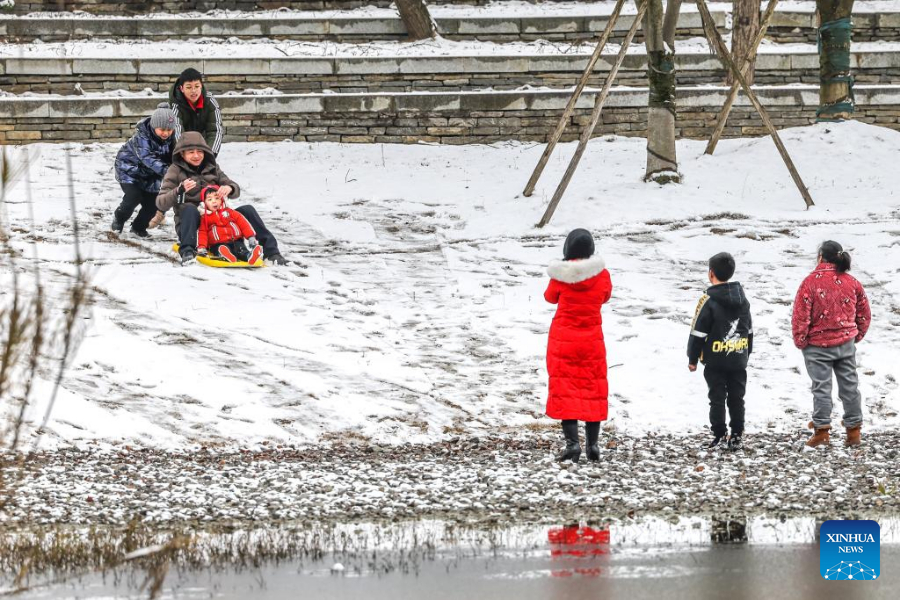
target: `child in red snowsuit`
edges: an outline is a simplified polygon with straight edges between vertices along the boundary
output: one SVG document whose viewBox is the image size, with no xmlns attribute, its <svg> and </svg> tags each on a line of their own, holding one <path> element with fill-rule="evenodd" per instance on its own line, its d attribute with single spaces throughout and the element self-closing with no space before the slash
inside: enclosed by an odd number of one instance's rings
<svg viewBox="0 0 900 600">
<path fill-rule="evenodd" d="M 594 256 L 594 241 L 589 231 L 577 228 L 569 234 L 564 245 L 564 261 L 552 261 L 548 270 L 551 280 L 544 295 L 547 302 L 559 304 L 550 329 L 547 353 L 547 367 L 550 379 L 546 413 L 550 418 L 561 420 L 567 446 L 557 460 L 578 462 L 581 452 L 578 434 L 578 420 L 585 421 L 587 456 L 592 462 L 600 459 L 598 442 L 600 422 L 607 419 L 607 404 L 608 390 L 606 352 L 602 329 L 601 306 L 611 298 L 612 284 L 602 256 Z"/>
<path fill-rule="evenodd" d="M 227 207 L 224 198 L 218 193 L 219 185 L 205 186 L 200 193 L 202 214 L 198 231 L 198 253 L 202 255 L 211 254 L 232 263 L 241 260 L 255 266 L 261 259 L 263 250 L 256 240 L 254 229 L 242 214 Z"/>
</svg>

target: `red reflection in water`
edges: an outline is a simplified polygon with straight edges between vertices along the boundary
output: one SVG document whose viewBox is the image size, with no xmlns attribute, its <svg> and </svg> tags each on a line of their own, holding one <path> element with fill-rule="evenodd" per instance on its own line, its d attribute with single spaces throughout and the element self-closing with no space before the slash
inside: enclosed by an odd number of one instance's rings
<svg viewBox="0 0 900 600">
<path fill-rule="evenodd" d="M 602 529 L 596 529 L 589 527 L 579 527 L 574 525 L 558 528 L 552 528 L 548 530 L 548 540 L 551 546 L 551 561 L 566 560 L 572 558 L 579 559 L 595 557 L 609 554 L 610 532 L 608 528 Z M 602 569 L 598 567 L 588 567 L 590 568 L 553 569 L 550 574 L 554 577 L 570 577 L 577 575 L 595 577 L 601 575 Z"/>
</svg>

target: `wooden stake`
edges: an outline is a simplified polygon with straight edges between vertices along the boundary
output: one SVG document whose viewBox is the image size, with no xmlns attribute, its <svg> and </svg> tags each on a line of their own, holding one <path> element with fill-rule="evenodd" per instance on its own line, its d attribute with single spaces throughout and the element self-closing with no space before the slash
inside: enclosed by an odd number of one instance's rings
<svg viewBox="0 0 900 600">
<path fill-rule="evenodd" d="M 713 154 L 726 125 L 727 120 L 741 85 L 735 77 L 726 101 L 718 116 L 716 126 L 705 150 L 705 154 Z M 778 0 L 770 0 L 762 20 L 760 28 L 741 67 L 741 74 L 746 77 L 756 57 L 759 45 L 764 38 L 778 2 Z"/>
<path fill-rule="evenodd" d="M 814 204 L 808 190 L 803 182 L 765 109 L 759 101 L 756 94 L 747 83 L 743 74 L 738 70 L 713 21 L 706 4 L 705 0 L 696 0 L 701 19 L 704 24 L 704 28 L 710 41 L 715 47 L 726 68 L 730 69 L 762 119 L 803 198 L 806 204 L 807 209 Z"/>
<path fill-rule="evenodd" d="M 732 0 L 732 33 L 731 48 L 732 56 L 744 72 L 745 59 L 755 50 L 754 42 L 761 27 L 760 0 Z M 749 84 L 753 85 L 755 74 L 755 61 L 751 59 L 749 68 L 744 74 Z M 729 71 L 727 75 L 727 85 L 731 86 L 735 80 Z"/>
<path fill-rule="evenodd" d="M 596 98 L 590 121 L 583 131 L 577 149 L 568 166 L 567 170 L 542 218 L 536 226 L 540 228 L 546 225 L 552 217 L 575 171 L 595 128 L 599 121 L 603 107 L 617 73 L 623 62 L 629 46 L 649 5 L 647 0 L 638 0 L 640 4 L 637 15 L 632 26 L 628 32 L 613 67 L 608 76 L 600 93 Z"/>
<path fill-rule="evenodd" d="M 523 193 L 527 197 L 531 196 L 544 168 L 563 133 L 567 123 L 584 88 L 607 42 L 623 8 L 625 0 L 617 0 L 616 4 L 602 35 L 594 51 L 587 64 L 579 82 L 576 87 L 554 131 L 551 135 L 547 146 L 529 180 Z"/>
</svg>

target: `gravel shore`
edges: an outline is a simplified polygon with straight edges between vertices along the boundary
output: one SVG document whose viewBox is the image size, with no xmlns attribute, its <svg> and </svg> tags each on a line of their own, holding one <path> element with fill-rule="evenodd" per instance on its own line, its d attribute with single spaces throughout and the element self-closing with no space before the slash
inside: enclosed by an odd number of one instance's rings
<svg viewBox="0 0 900 600">
<path fill-rule="evenodd" d="M 182 523 L 309 521 L 320 523 L 404 519 L 442 519 L 484 524 L 610 518 L 630 516 L 721 515 L 826 516 L 896 512 L 900 507 L 899 433 L 866 434 L 862 448 L 847 451 L 837 435 L 828 449 L 802 450 L 805 433 L 748 435 L 744 452 L 700 451 L 705 436 L 603 437 L 600 462 L 558 465 L 553 458 L 561 443 L 557 432 L 537 432 L 514 438 L 460 438 L 428 445 L 370 445 L 363 443 L 334 443 L 298 448 L 284 447 L 224 451 L 208 447 L 184 452 L 166 452 L 122 446 L 111 450 L 61 450 L 39 454 L 20 473 L 5 459 L 4 478 L 13 495 L 0 512 L 2 528 L 64 524 L 123 524 L 137 518 L 148 524 L 173 525 Z"/>
</svg>

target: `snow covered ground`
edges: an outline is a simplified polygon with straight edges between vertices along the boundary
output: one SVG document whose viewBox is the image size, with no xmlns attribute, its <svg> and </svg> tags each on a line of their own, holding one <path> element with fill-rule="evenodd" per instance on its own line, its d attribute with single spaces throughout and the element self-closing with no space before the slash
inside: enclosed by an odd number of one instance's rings
<svg viewBox="0 0 900 600">
<path fill-rule="evenodd" d="M 826 238 L 842 241 L 854 257 L 854 273 L 869 290 L 874 315 L 872 329 L 858 351 L 867 430 L 900 426 L 900 301 L 900 199 L 894 169 L 899 132 L 853 122 L 787 130 L 782 134 L 818 206 L 807 212 L 770 139 L 723 140 L 715 156 L 703 156 L 703 142 L 680 141 L 678 148 L 684 183 L 663 187 L 643 183 L 645 140 L 609 137 L 592 142 L 550 228 L 534 228 L 575 147 L 560 146 L 532 199 L 519 195 L 544 146 L 512 143 L 469 147 L 282 143 L 225 145 L 219 161 L 271 227 L 294 266 L 248 272 L 177 266 L 168 256 L 175 235 L 170 221 L 148 243 L 124 244 L 106 231 L 121 194 L 111 171 L 117 144 L 71 145 L 79 225 L 97 293 L 82 346 L 66 380 L 43 443 L 47 446 L 97 440 L 169 448 L 218 443 L 302 442 L 363 436 L 380 442 L 423 441 L 462 434 L 509 433 L 555 425 L 542 415 L 546 391 L 545 346 L 554 307 L 543 302 L 546 263 L 560 256 L 563 237 L 573 227 L 590 227 L 613 276 L 614 296 L 602 312 L 609 354 L 612 428 L 635 435 L 647 432 L 699 433 L 708 422 L 703 376 L 687 372 L 685 346 L 695 304 L 705 285 L 705 259 L 721 250 L 732 252 L 753 307 L 756 335 L 747 400 L 748 431 L 792 431 L 806 424 L 811 406 L 808 381 L 789 334 L 790 305 L 799 282 L 813 268 L 817 245 Z M 24 250 L 33 239 L 51 285 L 66 279 L 72 255 L 63 145 L 33 145 L 31 175 L 36 225 L 26 219 L 25 187 L 19 183 L 7 204 L 14 245 Z M 43 408 L 39 404 L 29 418 L 35 423 Z"/>
</svg>

